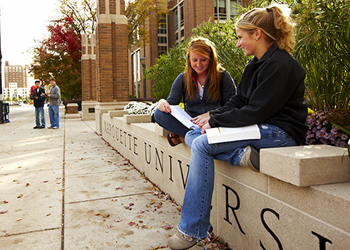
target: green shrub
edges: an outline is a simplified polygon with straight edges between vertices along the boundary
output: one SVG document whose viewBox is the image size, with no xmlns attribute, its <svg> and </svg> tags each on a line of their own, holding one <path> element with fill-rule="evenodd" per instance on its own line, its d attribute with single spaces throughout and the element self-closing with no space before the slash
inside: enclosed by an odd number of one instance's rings
<svg viewBox="0 0 350 250">
<path fill-rule="evenodd" d="M 171 87 L 173 82 L 180 73 L 184 71 L 185 66 L 186 62 L 186 50 L 187 42 L 183 43 L 172 48 L 166 55 L 161 55 L 156 64 L 150 68 L 145 71 L 145 77 L 149 79 L 153 80 L 151 91 L 153 97 L 154 97 L 158 100 L 163 98 L 166 99 L 169 94 Z"/>
<path fill-rule="evenodd" d="M 307 72 L 306 79 L 306 98 L 310 106 L 315 110 L 350 109 L 349 103 L 350 95 L 350 80 L 349 76 L 350 70 L 350 52 L 349 48 L 350 40 L 350 8 L 349 1 L 339 0 L 299 0 L 297 4 L 293 5 L 294 20 L 297 24 L 296 29 L 297 43 L 294 55 Z"/>
</svg>

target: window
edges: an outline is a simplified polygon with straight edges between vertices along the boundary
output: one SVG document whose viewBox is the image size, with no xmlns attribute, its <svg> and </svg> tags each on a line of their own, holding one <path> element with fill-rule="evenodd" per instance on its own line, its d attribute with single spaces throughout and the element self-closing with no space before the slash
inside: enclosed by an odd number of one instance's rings
<svg viewBox="0 0 350 250">
<path fill-rule="evenodd" d="M 240 14 L 239 11 L 239 6 L 242 6 L 242 0 L 231 0 L 230 3 L 230 17 L 233 18 L 239 15 Z"/>
<path fill-rule="evenodd" d="M 162 55 L 167 53 L 167 46 L 158 46 L 158 56 Z"/>
<path fill-rule="evenodd" d="M 215 19 L 218 20 L 225 20 L 226 18 L 226 0 L 214 0 L 214 7 Z"/>
<path fill-rule="evenodd" d="M 228 19 L 233 18 L 236 16 L 240 14 L 239 11 L 239 5 L 242 6 L 242 0 L 214 0 L 214 13 L 215 19 L 216 21 L 225 20 L 230 20 Z"/>
<path fill-rule="evenodd" d="M 159 36 L 158 39 L 158 43 L 165 44 L 167 43 L 167 37 L 161 36 Z"/>
<path fill-rule="evenodd" d="M 174 11 L 175 30 L 175 44 L 181 43 L 184 39 L 184 5 L 182 0 L 178 5 L 175 6 Z"/>
<path fill-rule="evenodd" d="M 183 3 L 181 3 L 180 6 L 180 26 L 183 27 L 184 25 L 184 16 Z"/>
<path fill-rule="evenodd" d="M 174 17 L 175 29 L 175 33 L 178 29 L 178 18 L 179 20 L 178 15 L 178 9 L 176 8 L 174 12 Z"/>
<path fill-rule="evenodd" d="M 161 14 L 158 21 L 158 34 L 167 34 L 167 19 L 166 14 Z"/>
<path fill-rule="evenodd" d="M 167 33 L 167 16 L 166 14 L 162 14 L 159 16 L 158 23 L 158 57 L 163 54 L 165 54 L 167 53 L 168 43 L 167 45 L 168 40 Z"/>
</svg>

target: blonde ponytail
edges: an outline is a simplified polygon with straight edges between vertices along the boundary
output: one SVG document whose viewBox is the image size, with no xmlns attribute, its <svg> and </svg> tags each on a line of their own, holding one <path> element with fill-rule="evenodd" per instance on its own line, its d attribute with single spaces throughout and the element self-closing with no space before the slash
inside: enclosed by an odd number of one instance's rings
<svg viewBox="0 0 350 250">
<path fill-rule="evenodd" d="M 276 43 L 280 49 L 283 49 L 290 53 L 293 51 L 295 44 L 295 37 L 293 28 L 294 28 L 292 20 L 289 15 L 290 11 L 287 5 L 275 4 L 271 6 L 266 8 L 255 8 L 242 15 L 236 23 L 236 27 L 242 29 L 253 32 L 257 28 L 261 29 L 267 36 L 271 43 Z"/>
</svg>

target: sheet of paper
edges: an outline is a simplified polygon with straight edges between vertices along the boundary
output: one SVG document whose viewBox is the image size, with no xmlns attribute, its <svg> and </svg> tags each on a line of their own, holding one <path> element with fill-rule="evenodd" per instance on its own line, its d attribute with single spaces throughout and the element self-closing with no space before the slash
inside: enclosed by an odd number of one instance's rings
<svg viewBox="0 0 350 250">
<path fill-rule="evenodd" d="M 191 121 L 192 117 L 185 112 L 180 106 L 176 105 L 170 105 L 171 109 L 171 114 L 178 120 L 188 128 L 191 129 L 199 128 L 199 126 L 192 123 Z"/>
</svg>

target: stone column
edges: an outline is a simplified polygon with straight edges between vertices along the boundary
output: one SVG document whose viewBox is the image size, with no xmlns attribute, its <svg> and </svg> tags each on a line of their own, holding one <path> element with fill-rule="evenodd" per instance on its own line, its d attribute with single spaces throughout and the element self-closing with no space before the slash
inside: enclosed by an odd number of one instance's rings
<svg viewBox="0 0 350 250">
<path fill-rule="evenodd" d="M 96 40 L 95 35 L 82 34 L 82 51 L 81 66 L 82 88 L 82 120 L 95 120 L 96 93 Z"/>
<path fill-rule="evenodd" d="M 128 70 L 128 32 L 127 28 L 128 24 L 125 14 L 125 5 L 124 0 L 97 0 L 97 14 L 96 45 L 96 64 L 97 72 L 96 95 L 96 99 L 97 103 L 95 107 L 96 132 L 101 135 L 101 126 L 102 114 L 108 112 L 108 110 L 119 109 L 123 108 L 123 105 L 127 104 L 129 99 Z"/>
</svg>

